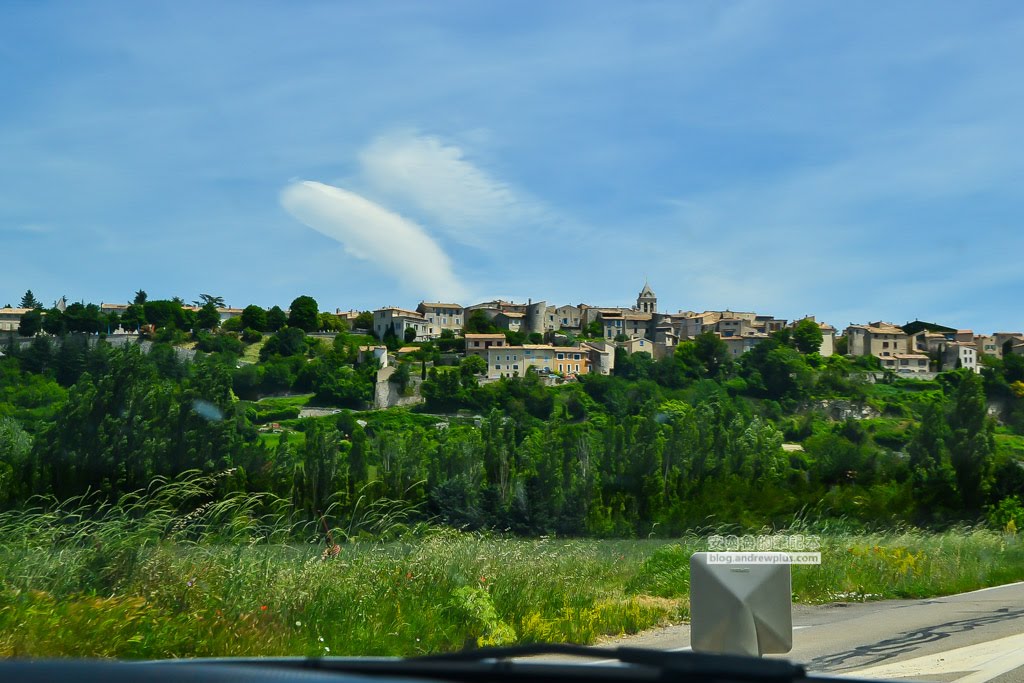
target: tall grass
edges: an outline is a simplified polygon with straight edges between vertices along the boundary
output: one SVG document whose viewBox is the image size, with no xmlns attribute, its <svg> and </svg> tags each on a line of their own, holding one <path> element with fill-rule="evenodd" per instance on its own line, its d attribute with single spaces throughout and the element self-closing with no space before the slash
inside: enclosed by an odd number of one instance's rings
<svg viewBox="0 0 1024 683">
<path fill-rule="evenodd" d="M 270 497 L 236 494 L 211 497 L 219 480 L 194 474 L 179 480 L 155 482 L 149 489 L 108 504 L 95 495 L 68 501 L 39 500 L 32 509 L 0 514 L 0 656 L 166 657 L 227 655 L 326 654 L 411 655 L 488 644 L 555 641 L 591 642 L 605 635 L 638 631 L 687 616 L 690 554 L 707 548 L 703 532 L 672 541 L 604 541 L 506 538 L 413 525 L 405 508 L 364 496 L 345 520 L 328 527 L 300 518 L 288 504 Z M 794 599 L 806 602 L 934 595 L 1024 578 L 1024 548 L 1017 537 L 974 528 L 936 535 L 914 530 L 855 535 L 836 528 L 826 534 L 821 567 L 794 567 Z"/>
</svg>

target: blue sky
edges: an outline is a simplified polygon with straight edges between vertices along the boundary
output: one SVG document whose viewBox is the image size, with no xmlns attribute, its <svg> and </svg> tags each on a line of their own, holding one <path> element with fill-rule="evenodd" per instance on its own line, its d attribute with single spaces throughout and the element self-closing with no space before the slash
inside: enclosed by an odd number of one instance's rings
<svg viewBox="0 0 1024 683">
<path fill-rule="evenodd" d="M 140 287 L 154 297 L 221 295 L 233 306 L 287 304 L 298 294 L 311 294 L 324 309 L 414 305 L 424 298 L 472 303 L 497 296 L 563 303 L 630 304 L 647 278 L 665 311 L 733 308 L 796 318 L 810 313 L 841 328 L 851 322 L 927 320 L 983 331 L 1024 328 L 1020 305 L 1024 271 L 1024 7 L 1017 2 L 435 2 L 8 2 L 0 4 L 0 305 L 15 302 L 28 287 L 44 300 L 125 301 Z"/>
</svg>

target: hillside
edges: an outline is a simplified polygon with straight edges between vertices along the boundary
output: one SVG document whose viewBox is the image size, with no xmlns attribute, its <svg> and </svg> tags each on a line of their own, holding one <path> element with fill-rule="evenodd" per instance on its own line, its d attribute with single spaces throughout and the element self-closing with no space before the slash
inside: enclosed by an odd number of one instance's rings
<svg viewBox="0 0 1024 683">
<path fill-rule="evenodd" d="M 361 500 L 403 500 L 419 517 L 471 529 L 507 529 L 517 533 L 610 536 L 670 535 L 710 525 L 752 528 L 804 520 L 843 520 L 849 525 L 942 524 L 988 518 L 995 524 L 1022 523 L 1019 498 L 1024 490 L 1023 360 L 990 360 L 981 375 L 956 370 L 923 382 L 879 372 L 869 361 L 801 352 L 784 334 L 766 341 L 734 363 L 711 334 L 678 345 L 674 356 L 656 361 L 646 354 L 617 354 L 614 376 L 590 375 L 552 386 L 536 373 L 484 382 L 477 359 L 458 359 L 457 339 L 421 344 L 401 359 L 391 380 L 404 392 L 418 391 L 426 401 L 414 409 L 369 410 L 378 365 L 359 356 L 368 339 L 341 332 L 330 340 L 284 326 L 273 334 L 158 335 L 146 354 L 133 344 L 119 349 L 72 335 L 56 343 L 42 335 L 24 350 L 9 346 L 0 362 L 0 505 L 21 506 L 33 495 L 75 496 L 91 489 L 111 498 L 147 486 L 156 477 L 175 477 L 186 471 L 222 472 L 223 491 L 267 492 L 292 501 L 311 517 L 326 509 L 340 521 L 350 517 Z M 173 345 L 194 345 L 194 358 L 185 360 Z"/>
</svg>

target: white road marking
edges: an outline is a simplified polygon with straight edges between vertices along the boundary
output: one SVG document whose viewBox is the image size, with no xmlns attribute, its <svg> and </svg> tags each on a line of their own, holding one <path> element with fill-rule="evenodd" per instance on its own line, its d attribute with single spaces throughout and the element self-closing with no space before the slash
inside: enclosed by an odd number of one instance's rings
<svg viewBox="0 0 1024 683">
<path fill-rule="evenodd" d="M 880 679 L 928 676 L 964 672 L 964 676 L 956 679 L 955 683 L 983 683 L 1010 671 L 1024 666 L 1024 633 L 933 654 L 922 656 L 890 664 L 876 666 L 838 675 L 844 678 L 850 677 Z"/>
<path fill-rule="evenodd" d="M 974 591 L 967 592 L 944 597 L 955 597 L 964 595 L 968 595 L 1011 587 L 1024 585 L 1024 581 L 979 589 Z M 942 597 L 944 596 L 937 596 Z"/>
</svg>

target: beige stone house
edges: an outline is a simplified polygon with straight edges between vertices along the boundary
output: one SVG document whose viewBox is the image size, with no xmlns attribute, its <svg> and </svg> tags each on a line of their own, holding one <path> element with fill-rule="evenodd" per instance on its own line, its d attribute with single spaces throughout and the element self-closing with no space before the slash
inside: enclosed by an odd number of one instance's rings
<svg viewBox="0 0 1024 683">
<path fill-rule="evenodd" d="M 993 335 L 975 335 L 973 340 L 978 351 L 981 354 L 997 357 L 1002 357 L 1001 349 Z"/>
<path fill-rule="evenodd" d="M 836 331 L 834 326 L 824 323 L 818 323 L 822 333 L 822 343 L 818 354 L 823 357 L 828 357 L 834 355 L 835 351 Z"/>
<path fill-rule="evenodd" d="M 654 355 L 653 344 L 651 341 L 643 337 L 633 337 L 628 340 L 614 343 L 616 347 L 624 349 L 628 354 L 632 354 L 640 352 L 645 352 Z"/>
<path fill-rule="evenodd" d="M 565 305 L 554 308 L 553 313 L 553 317 L 554 329 L 578 330 L 582 328 L 581 320 L 582 320 L 580 307 L 571 305 Z"/>
<path fill-rule="evenodd" d="M 373 330 L 378 339 L 383 339 L 390 330 L 400 340 L 404 339 L 405 329 L 412 328 L 417 332 L 414 341 L 428 341 L 439 337 L 439 329 L 422 314 L 416 311 L 412 311 L 395 307 L 386 307 L 373 311 L 374 321 Z"/>
<path fill-rule="evenodd" d="M 610 375 L 614 371 L 615 345 L 608 342 L 587 342 L 580 345 L 587 352 L 589 357 L 588 367 L 590 368 L 590 372 L 605 375 Z"/>
<path fill-rule="evenodd" d="M 876 322 L 865 325 L 852 325 L 847 328 L 846 335 L 848 342 L 848 354 L 856 356 L 863 356 L 872 355 L 880 358 L 893 356 L 908 353 L 908 335 L 901 329 L 890 323 Z"/>
<path fill-rule="evenodd" d="M 930 371 L 930 361 L 929 356 L 923 354 L 911 353 L 905 354 L 896 354 L 892 356 L 879 358 L 881 364 L 883 368 L 901 374 L 915 374 L 926 373 Z"/>
<path fill-rule="evenodd" d="M 770 336 L 766 334 L 751 331 L 745 334 L 735 336 L 721 337 L 729 351 L 730 358 L 736 359 L 749 351 Z"/>
<path fill-rule="evenodd" d="M 526 315 L 527 314 L 514 311 L 499 311 L 493 318 L 494 324 L 500 328 L 515 332 L 522 331 Z"/>
<path fill-rule="evenodd" d="M 491 348 L 506 347 L 507 343 L 505 335 L 500 333 L 470 333 L 465 335 L 466 347 L 466 355 L 477 355 L 487 361 L 488 356 L 488 350 Z"/>
<path fill-rule="evenodd" d="M 571 374 L 576 375 L 588 373 L 590 360 L 589 351 L 582 347 L 573 347 L 542 345 L 523 345 L 519 346 L 491 347 L 487 352 L 488 369 L 487 376 L 492 379 L 522 375 L 531 367 L 538 371 L 554 373 L 565 375 Z"/>
<path fill-rule="evenodd" d="M 21 317 L 32 309 L 24 308 L 11 308 L 5 307 L 0 309 L 0 331 L 9 332 L 18 330 L 20 323 Z"/>
<path fill-rule="evenodd" d="M 444 330 L 449 330 L 457 333 L 461 332 L 465 322 L 465 310 L 460 304 L 437 302 L 421 302 L 415 310 L 434 326 L 439 333 Z"/>
<path fill-rule="evenodd" d="M 952 341 L 947 343 L 941 355 L 942 370 L 951 370 L 959 368 L 965 368 L 976 373 L 980 373 L 981 368 L 978 362 L 978 354 L 976 346 L 973 342 L 966 342 Z"/>
</svg>

